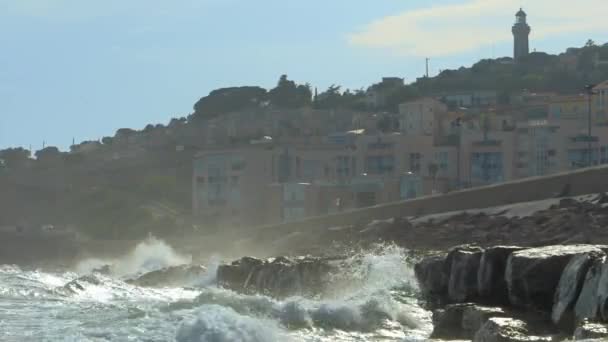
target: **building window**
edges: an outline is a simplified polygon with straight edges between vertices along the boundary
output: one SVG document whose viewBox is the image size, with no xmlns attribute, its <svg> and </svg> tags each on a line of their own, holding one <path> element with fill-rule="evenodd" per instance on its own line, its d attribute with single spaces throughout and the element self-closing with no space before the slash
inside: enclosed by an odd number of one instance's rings
<svg viewBox="0 0 608 342">
<path fill-rule="evenodd" d="M 419 173 L 421 169 L 422 155 L 423 154 L 417 153 L 410 153 L 409 158 L 409 163 L 410 171 L 415 173 Z"/>
<path fill-rule="evenodd" d="M 438 171 L 442 172 L 446 172 L 448 170 L 449 164 L 448 166 L 449 161 L 448 160 L 449 156 L 448 152 L 438 152 L 436 153 L 435 154 L 435 163 L 436 163 L 438 167 Z"/>
<path fill-rule="evenodd" d="M 391 155 L 382 155 L 378 156 L 368 156 L 366 159 L 366 172 L 369 174 L 389 174 L 393 173 L 394 169 L 394 157 Z"/>
<path fill-rule="evenodd" d="M 338 177 L 345 177 L 351 175 L 351 158 L 347 156 L 338 156 L 336 159 L 336 173 Z"/>
<path fill-rule="evenodd" d="M 474 180 L 481 183 L 490 184 L 500 182 L 504 180 L 502 153 L 498 152 L 482 152 L 480 153 L 473 153 L 471 160 L 471 175 Z"/>
</svg>

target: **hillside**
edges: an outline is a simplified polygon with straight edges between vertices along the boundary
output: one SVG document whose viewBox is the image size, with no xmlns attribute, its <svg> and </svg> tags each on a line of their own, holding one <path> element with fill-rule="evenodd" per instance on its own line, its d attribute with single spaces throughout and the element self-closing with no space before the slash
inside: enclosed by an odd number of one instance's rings
<svg viewBox="0 0 608 342">
<path fill-rule="evenodd" d="M 103 138 L 101 142 L 85 142 L 72 146 L 71 152 L 62 152 L 52 146 L 35 152 L 35 159 L 30 157 L 31 152 L 20 148 L 0 150 L 0 226 L 52 224 L 59 227 L 66 227 L 96 238 L 137 238 L 152 233 L 160 235 L 192 230 L 191 201 L 192 158 L 196 152 L 209 146 L 205 136 L 211 131 L 209 123 L 236 112 L 251 112 L 261 117 L 268 113 L 278 113 L 287 117 L 303 108 L 311 108 L 321 113 L 345 110 L 345 121 L 334 126 L 339 130 L 355 112 L 371 115 L 379 111 L 396 112 L 399 103 L 422 96 L 436 96 L 474 90 L 492 90 L 498 92 L 502 104 L 508 104 L 510 96 L 525 89 L 537 92 L 580 93 L 584 85 L 608 79 L 608 45 L 599 46 L 589 41 L 584 47 L 570 49 L 559 55 L 533 53 L 516 65 L 510 58 L 479 61 L 469 68 L 443 71 L 435 77 L 418 79 L 413 83 L 385 88 L 382 83 L 369 86 L 367 90 L 343 91 L 337 84 L 320 93 L 307 84 L 296 84 L 285 75 L 281 76 L 275 88 L 268 90 L 258 87 L 238 87 L 219 89 L 200 99 L 194 106 L 194 111 L 186 117 L 171 120 L 167 125 L 147 125 L 143 130 L 119 129 L 113 137 Z M 373 91 L 385 92 L 386 104 L 372 108 L 365 98 Z M 287 134 L 306 131 L 288 122 Z M 236 137 L 246 141 L 256 136 Z M 296 125 L 306 125 L 304 121 L 296 121 Z M 232 137 L 229 143 L 240 143 Z"/>
</svg>

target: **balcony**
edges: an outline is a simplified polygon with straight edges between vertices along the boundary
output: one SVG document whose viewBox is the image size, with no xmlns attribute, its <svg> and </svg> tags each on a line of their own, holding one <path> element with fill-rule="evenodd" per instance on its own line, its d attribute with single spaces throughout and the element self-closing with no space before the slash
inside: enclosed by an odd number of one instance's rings
<svg viewBox="0 0 608 342">
<path fill-rule="evenodd" d="M 488 146 L 500 146 L 502 145 L 502 141 L 498 140 L 489 139 L 487 140 L 475 141 L 473 142 L 473 146 L 485 147 Z"/>
</svg>

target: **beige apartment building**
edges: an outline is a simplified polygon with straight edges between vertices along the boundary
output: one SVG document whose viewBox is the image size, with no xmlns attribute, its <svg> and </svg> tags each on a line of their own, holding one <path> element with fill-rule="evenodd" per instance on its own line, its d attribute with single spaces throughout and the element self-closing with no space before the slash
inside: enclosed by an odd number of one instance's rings
<svg viewBox="0 0 608 342">
<path fill-rule="evenodd" d="M 204 221 L 234 225 L 254 225 L 289 221 L 437 193 L 443 193 L 466 187 L 479 186 L 533 176 L 539 176 L 587 166 L 608 163 L 608 128 L 602 111 L 608 92 L 608 83 L 597 85 L 592 102 L 591 136 L 588 132 L 588 97 L 584 95 L 561 96 L 524 94 L 520 104 L 505 108 L 482 107 L 451 112 L 444 103 L 432 98 L 425 98 L 401 104 L 399 116 L 400 132 L 386 133 L 364 128 L 344 132 L 344 122 L 327 131 L 331 134 L 294 136 L 281 139 L 260 139 L 224 148 L 209 149 L 198 154 L 194 163 L 193 190 L 193 210 Z M 295 120 L 315 128 L 323 120 L 312 111 Z M 335 119 L 337 123 L 351 119 L 351 125 L 363 119 L 363 115 Z M 311 128 L 300 127 L 300 131 Z"/>
</svg>

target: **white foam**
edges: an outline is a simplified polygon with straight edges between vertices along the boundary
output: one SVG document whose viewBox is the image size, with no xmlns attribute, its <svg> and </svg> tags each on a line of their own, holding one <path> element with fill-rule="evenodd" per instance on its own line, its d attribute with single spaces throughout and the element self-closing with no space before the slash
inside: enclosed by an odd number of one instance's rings
<svg viewBox="0 0 608 342">
<path fill-rule="evenodd" d="M 109 264 L 112 275 L 119 277 L 132 277 L 171 266 L 177 266 L 191 263 L 192 258 L 181 255 L 165 242 L 154 237 L 150 237 L 140 243 L 128 254 L 120 258 L 112 260 L 94 259 L 83 260 L 77 265 L 76 270 L 81 274 L 86 274 L 91 272 L 95 269 Z"/>
<path fill-rule="evenodd" d="M 231 309 L 216 305 L 205 305 L 200 308 L 196 319 L 183 323 L 179 328 L 176 335 L 177 342 L 230 342 L 234 341 L 251 342 L 288 341 L 289 337 L 278 326 L 274 321 L 254 318 L 242 315 Z"/>
</svg>

